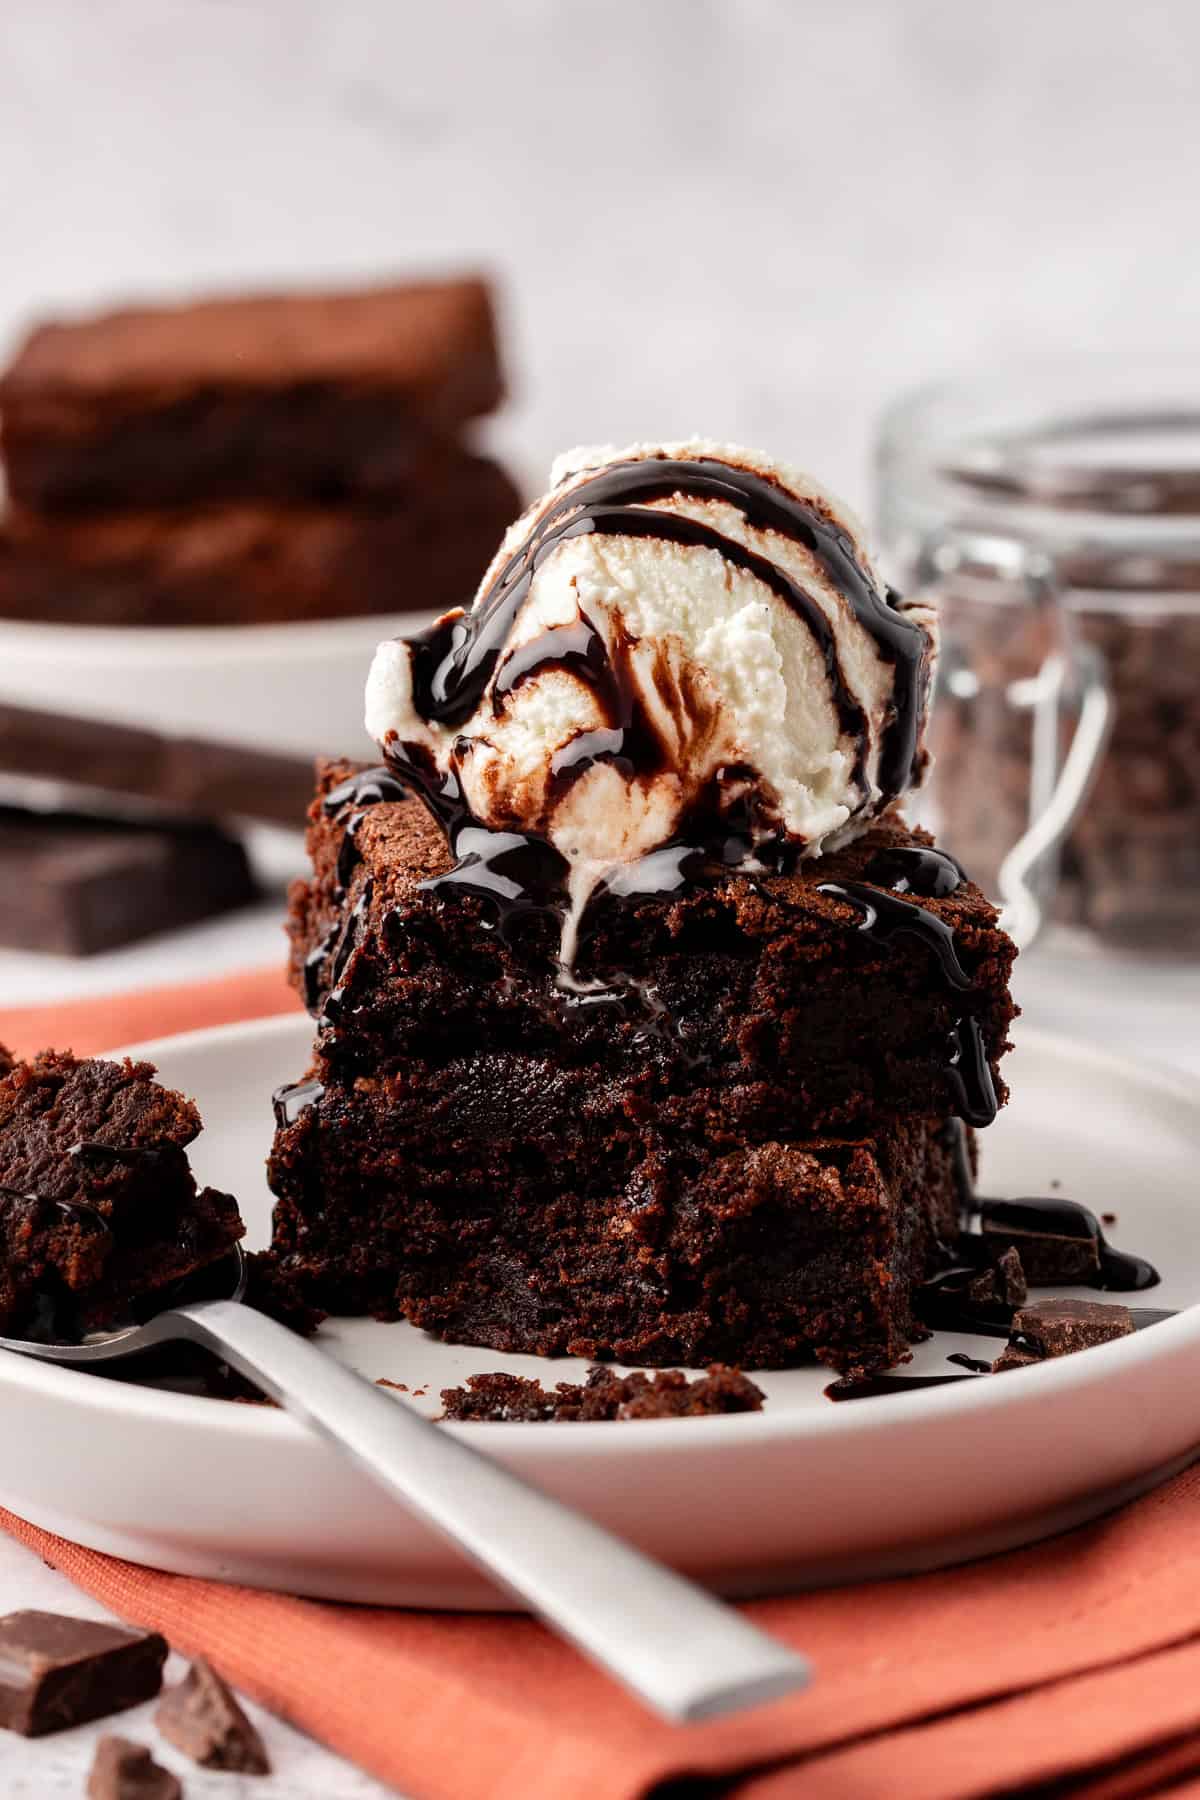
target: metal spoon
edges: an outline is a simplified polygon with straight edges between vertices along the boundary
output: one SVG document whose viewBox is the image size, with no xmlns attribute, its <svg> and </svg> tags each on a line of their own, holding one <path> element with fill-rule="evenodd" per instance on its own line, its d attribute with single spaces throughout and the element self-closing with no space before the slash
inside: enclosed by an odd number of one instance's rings
<svg viewBox="0 0 1200 1800">
<path fill-rule="evenodd" d="M 43 1361 L 88 1367 L 119 1360 L 172 1340 L 188 1340 L 214 1352 L 360 1465 L 515 1596 L 657 1712 L 679 1723 L 710 1719 L 770 1701 L 808 1684 L 808 1662 L 699 1588 L 537 1489 L 279 1324 L 240 1302 L 246 1277 L 239 1251 L 231 1259 L 230 1296 L 174 1306 L 143 1323 L 72 1345 L 0 1338 L 0 1347 Z"/>
</svg>

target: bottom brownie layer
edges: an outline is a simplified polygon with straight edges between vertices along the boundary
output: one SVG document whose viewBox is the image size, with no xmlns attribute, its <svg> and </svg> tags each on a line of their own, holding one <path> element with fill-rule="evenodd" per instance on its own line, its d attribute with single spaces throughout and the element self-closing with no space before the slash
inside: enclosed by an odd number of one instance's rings
<svg viewBox="0 0 1200 1800">
<path fill-rule="evenodd" d="M 626 1142 L 525 1146 L 521 1155 L 449 1148 L 440 1134 L 405 1131 L 386 1087 L 362 1081 L 352 1092 L 330 1086 L 278 1132 L 269 1175 L 277 1198 L 274 1247 L 283 1271 L 309 1299 L 332 1312 L 402 1316 L 444 1338 L 506 1351 L 582 1355 L 650 1365 L 729 1362 L 752 1368 L 780 1367 L 817 1358 L 841 1371 L 882 1369 L 900 1359 L 915 1335 L 911 1288 L 926 1275 L 937 1244 L 956 1235 L 957 1197 L 950 1137 L 942 1120 L 899 1119 L 870 1139 L 669 1147 L 634 1132 Z"/>
</svg>

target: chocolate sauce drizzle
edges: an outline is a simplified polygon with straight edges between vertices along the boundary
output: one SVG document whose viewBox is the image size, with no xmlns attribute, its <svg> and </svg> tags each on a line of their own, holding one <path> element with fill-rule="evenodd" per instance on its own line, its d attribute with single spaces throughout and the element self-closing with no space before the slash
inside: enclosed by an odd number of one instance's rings
<svg viewBox="0 0 1200 1800">
<path fill-rule="evenodd" d="M 856 907 L 862 914 L 859 930 L 866 936 L 886 944 L 897 936 L 909 935 L 921 942 L 931 953 L 945 982 L 955 991 L 966 992 L 972 988 L 972 978 L 963 967 L 957 953 L 954 930 L 925 908 L 862 883 L 861 882 L 819 883 L 817 891 Z"/>
<path fill-rule="evenodd" d="M 279 1087 L 272 1093 L 272 1103 L 275 1121 L 278 1128 L 283 1129 L 295 1123 L 306 1109 L 319 1103 L 324 1094 L 324 1085 L 313 1078 L 299 1083 L 287 1084 Z"/>
<path fill-rule="evenodd" d="M 974 983 L 958 956 L 955 933 L 947 923 L 915 901 L 895 898 L 893 894 L 943 898 L 953 893 L 966 877 L 958 863 L 946 853 L 923 846 L 900 846 L 877 853 L 864 871 L 864 882 L 819 883 L 818 891 L 854 906 L 862 915 L 858 930 L 885 944 L 898 935 L 910 935 L 925 944 L 948 986 L 956 992 L 967 993 Z M 947 1054 L 947 1072 L 959 1117 L 978 1128 L 990 1124 L 996 1116 L 998 1101 L 979 1020 L 965 1011 L 953 1023 Z"/>
<path fill-rule="evenodd" d="M 1161 1278 L 1157 1270 L 1145 1259 L 1111 1247 L 1094 1212 L 1077 1202 L 1053 1197 L 978 1200 L 977 1213 L 982 1237 L 997 1241 L 1015 1243 L 1019 1251 L 1023 1239 L 1040 1237 L 1076 1241 L 1086 1253 L 1079 1268 L 1071 1268 L 1070 1280 L 1099 1291 L 1118 1292 L 1141 1291 L 1159 1284 Z"/>
<path fill-rule="evenodd" d="M 751 528 L 773 531 L 797 542 L 812 555 L 894 671 L 894 712 L 881 745 L 877 780 L 886 802 L 906 789 L 918 773 L 920 720 L 927 686 L 927 640 L 919 625 L 898 610 L 891 589 L 885 600 L 863 565 L 850 535 L 814 501 L 796 498 L 767 477 L 708 458 L 678 460 L 658 458 L 616 464 L 573 486 L 537 520 L 524 544 L 510 557 L 471 613 L 448 618 L 410 639 L 415 705 L 424 718 L 451 726 L 463 724 L 479 705 L 539 565 L 560 544 L 588 533 L 654 539 L 710 550 L 761 580 L 803 619 L 822 655 L 842 732 L 854 741 L 860 782 L 869 746 L 866 717 L 844 679 L 830 622 L 817 602 L 775 563 L 692 518 L 649 508 L 653 502 L 681 496 L 722 501 L 737 507 Z M 574 672 L 595 675 L 595 647 L 547 632 L 539 649 L 523 648 L 519 667 L 507 679 L 511 685 L 565 656 Z"/>
</svg>

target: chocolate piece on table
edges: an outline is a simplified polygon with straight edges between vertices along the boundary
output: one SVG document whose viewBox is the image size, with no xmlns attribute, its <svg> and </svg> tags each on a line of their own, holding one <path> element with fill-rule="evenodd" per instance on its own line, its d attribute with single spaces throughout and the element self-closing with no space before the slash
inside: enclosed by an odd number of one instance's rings
<svg viewBox="0 0 1200 1800">
<path fill-rule="evenodd" d="M 182 1800 L 183 1788 L 176 1776 L 156 1763 L 148 1748 L 117 1735 L 106 1735 L 99 1740 L 87 1785 L 88 1800 Z"/>
<path fill-rule="evenodd" d="M 463 1387 L 442 1390 L 445 1420 L 481 1422 L 524 1422 L 653 1419 L 726 1414 L 762 1410 L 763 1392 L 739 1370 L 719 1364 L 711 1366 L 705 1375 L 690 1379 L 680 1370 L 659 1371 L 651 1376 L 639 1371 L 623 1376 L 602 1365 L 592 1367 L 584 1384 L 559 1382 L 552 1391 L 537 1381 L 500 1372 L 471 1376 Z"/>
<path fill-rule="evenodd" d="M 195 1660 L 182 1682 L 165 1693 L 155 1715 L 156 1726 L 167 1740 L 201 1766 L 234 1772 L 268 1774 L 271 1767 L 260 1735 L 225 1682 L 204 1659 Z"/>
<path fill-rule="evenodd" d="M 32 331 L 0 382 L 1 440 L 11 492 L 18 503 L 43 509 L 189 503 L 201 496 L 256 495 L 330 497 L 395 491 L 423 446 L 495 407 L 503 391 L 489 290 L 478 278 L 341 292 L 255 296 L 126 309 L 72 323 L 47 323 Z"/>
<path fill-rule="evenodd" d="M 168 1647 L 161 1635 L 135 1633 L 102 1623 L 32 1609 L 0 1617 L 0 1726 L 27 1736 L 43 1736 L 135 1706 L 159 1693 Z"/>
<path fill-rule="evenodd" d="M 19 949 L 82 956 L 108 950 L 164 930 L 175 929 L 248 904 L 258 895 L 244 847 L 215 827 L 197 823 L 117 821 L 76 813 L 48 813 L 0 804 L 0 944 Z"/>
<path fill-rule="evenodd" d="M 0 1332 L 14 1336 L 48 1333 L 66 1339 L 127 1322 L 140 1300 L 225 1258 L 244 1231 L 235 1200 L 213 1189 L 198 1190 L 185 1153 L 202 1126 L 195 1104 L 154 1081 L 152 1064 L 78 1059 L 67 1053 L 46 1052 L 0 1079 Z"/>
<path fill-rule="evenodd" d="M 395 497 L 369 504 L 283 504 L 249 499 L 168 509 L 44 516 L 14 510 L 0 524 L 0 617 L 94 626 L 190 626 L 272 624 L 361 615 L 442 612 L 467 601 L 520 502 L 511 480 L 493 461 L 448 446 L 425 457 Z"/>
<path fill-rule="evenodd" d="M 19 776 L 86 784 L 87 788 L 148 802 L 158 811 L 204 818 L 245 817 L 295 828 L 311 798 L 312 766 L 308 759 L 184 737 L 171 738 L 138 728 L 0 702 L 0 771 Z"/>
<path fill-rule="evenodd" d="M 1019 1310 L 1014 1317 L 1009 1344 L 993 1366 L 993 1373 L 1065 1355 L 1131 1335 L 1135 1329 L 1134 1316 L 1126 1306 L 1069 1298 L 1040 1300 Z"/>
</svg>

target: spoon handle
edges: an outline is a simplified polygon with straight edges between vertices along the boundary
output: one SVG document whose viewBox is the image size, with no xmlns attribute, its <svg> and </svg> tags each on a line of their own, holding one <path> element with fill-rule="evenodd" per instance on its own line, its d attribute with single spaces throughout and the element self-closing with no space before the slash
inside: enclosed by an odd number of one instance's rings
<svg viewBox="0 0 1200 1800">
<path fill-rule="evenodd" d="M 514 1595 L 661 1715 L 683 1723 L 711 1718 L 772 1700 L 807 1684 L 810 1670 L 802 1657 L 756 1628 L 729 1607 L 475 1450 L 459 1435 L 435 1424 L 287 1329 L 236 1301 L 218 1300 L 177 1308 L 151 1321 L 155 1338 L 187 1337 L 215 1351 L 354 1460 Z"/>
</svg>

